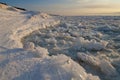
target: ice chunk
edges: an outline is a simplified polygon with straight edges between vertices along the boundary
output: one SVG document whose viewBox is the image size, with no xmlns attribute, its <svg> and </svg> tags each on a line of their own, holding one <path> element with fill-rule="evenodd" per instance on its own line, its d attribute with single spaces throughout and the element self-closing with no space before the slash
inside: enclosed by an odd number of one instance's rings
<svg viewBox="0 0 120 80">
<path fill-rule="evenodd" d="M 99 80 L 101 79 L 97 76 L 93 76 L 92 74 L 88 74 L 88 76 L 86 80 Z"/>
<path fill-rule="evenodd" d="M 95 56 L 84 54 L 86 53 L 77 53 L 78 59 L 79 59 L 85 62 L 86 63 L 91 64 L 89 65 L 99 66 L 100 62 L 100 60 L 99 59 L 94 57 Z"/>
<path fill-rule="evenodd" d="M 37 57 L 43 58 L 47 56 L 48 56 L 49 53 L 47 49 L 40 47 L 36 47 L 34 53 L 35 53 Z"/>
<path fill-rule="evenodd" d="M 100 60 L 100 59 L 95 57 L 91 55 L 88 55 L 84 53 L 78 53 L 77 56 L 78 54 L 78 59 L 82 60 L 83 61 L 89 65 L 91 65 L 97 67 L 101 70 L 101 72 L 105 74 L 105 75 L 110 77 L 111 76 L 117 76 L 118 74 L 116 70 L 109 61 L 102 59 L 104 60 Z"/>
<path fill-rule="evenodd" d="M 111 64 L 111 63 L 106 60 L 102 60 L 101 59 L 100 64 L 99 66 L 101 70 L 105 75 L 110 76 L 117 76 L 118 74 L 116 70 Z"/>
<path fill-rule="evenodd" d="M 28 42 L 24 44 L 23 48 L 26 50 L 34 50 L 35 46 L 34 43 L 30 42 Z"/>
<path fill-rule="evenodd" d="M 54 44 L 57 43 L 57 40 L 54 38 L 48 38 L 50 39 L 46 39 L 44 40 L 48 43 Z"/>
<path fill-rule="evenodd" d="M 46 19 L 51 18 L 51 16 L 45 13 L 42 13 L 40 14 L 42 18 Z"/>
<path fill-rule="evenodd" d="M 90 40 L 86 40 L 82 37 L 81 37 L 77 39 L 77 44 L 75 45 L 83 47 L 89 50 L 101 50 L 105 48 L 107 46 L 108 42 L 106 41 L 102 41 L 102 40 L 99 42 L 98 42 L 95 40 L 94 39 Z"/>
</svg>

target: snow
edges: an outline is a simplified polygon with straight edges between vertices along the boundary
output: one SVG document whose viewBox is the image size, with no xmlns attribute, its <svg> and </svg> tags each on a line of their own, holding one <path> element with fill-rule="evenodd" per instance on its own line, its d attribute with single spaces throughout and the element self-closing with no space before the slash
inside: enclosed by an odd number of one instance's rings
<svg viewBox="0 0 120 80">
<path fill-rule="evenodd" d="M 73 79 L 74 80 L 87 80 L 87 76 L 88 76 L 83 68 L 76 63 L 68 57 L 64 55 L 60 55 L 58 56 L 54 56 L 47 58 L 42 59 L 38 58 L 33 58 L 27 59 L 25 58 L 21 60 L 15 60 L 6 65 L 3 70 L 2 76 L 0 78 L 2 80 L 30 80 L 38 79 L 41 80 L 69 80 Z M 95 77 L 91 75 L 89 78 Z M 94 79 L 99 80 L 98 76 L 97 78 Z"/>
<path fill-rule="evenodd" d="M 20 41 L 22 40 L 20 39 L 34 31 L 42 28 L 46 28 L 48 26 L 52 26 L 57 24 L 58 22 L 59 24 L 59 21 L 55 21 L 51 18 L 45 19 L 39 16 L 39 14 L 41 15 L 41 13 L 40 13 L 39 13 L 37 18 L 36 16 L 35 20 L 32 19 L 31 21 L 32 16 L 30 16 L 26 14 L 22 14 L 18 12 L 16 12 L 0 10 L 1 13 L 0 14 L 1 19 L 0 22 L 2 24 L 0 28 L 1 36 L 0 36 L 2 40 L 0 42 L 1 46 L 8 48 L 13 48 L 17 47 L 22 48 L 23 45 L 22 45 Z M 6 18 L 8 19 L 6 24 Z M 31 17 L 30 19 L 27 17 Z M 35 15 L 37 16 L 38 15 L 34 14 Z M 42 14 L 43 16 L 43 13 Z M 4 37 L 5 36 L 7 37 Z"/>
<path fill-rule="evenodd" d="M 89 78 L 93 78 L 97 80 L 99 80 L 99 77 L 88 74 L 84 69 L 84 68 L 74 61 L 71 58 L 64 55 L 51 56 L 47 55 L 49 54 L 48 50 L 42 47 L 36 46 L 31 42 L 27 42 L 27 43 L 23 45 L 21 41 L 22 41 L 22 38 L 28 35 L 34 31 L 36 30 L 45 28 L 59 24 L 59 20 L 57 20 L 45 13 L 38 13 L 19 11 L 14 11 L 10 9 L 5 9 L 5 7 L 6 7 L 10 8 L 11 7 L 6 5 L 1 7 L 3 8 L 1 9 L 0 10 L 0 39 L 0 80 L 39 80 L 37 79 L 42 80 L 86 80 Z"/>
<path fill-rule="evenodd" d="M 81 66 L 85 69 L 89 76 L 94 75 L 96 75 L 92 78 L 89 77 L 89 79 L 93 80 L 97 80 L 98 75 L 101 80 L 119 80 L 120 71 L 119 60 L 117 61 L 113 60 L 116 59 L 120 59 L 119 50 L 119 34 L 120 36 L 119 30 L 114 32 L 113 29 L 112 31 L 113 27 L 115 30 L 119 27 L 115 28 L 119 25 L 120 20 L 115 20 L 113 19 L 117 18 L 119 19 L 120 17 L 110 17 L 110 20 L 103 19 L 109 17 L 86 17 L 86 18 L 79 16 L 81 17 L 61 17 L 57 16 L 60 20 L 61 18 L 61 23 L 58 25 L 54 27 L 50 27 L 45 29 L 38 30 L 27 36 L 23 39 L 23 43 L 29 42 L 33 42 L 36 45 L 40 47 L 42 47 L 48 50 L 50 56 L 54 56 L 52 55 L 58 56 L 59 54 L 63 54 L 70 57 Z M 106 27 L 109 27 L 110 30 L 106 29 Z M 112 29 L 110 27 L 111 27 L 111 25 L 116 25 L 116 26 L 112 26 Z M 107 26 L 103 28 L 106 24 Z M 81 25 L 79 24 L 80 22 L 81 24 Z M 97 79 L 92 79 L 95 78 Z M 112 19 L 112 23 L 111 21 Z"/>
<path fill-rule="evenodd" d="M 17 9 L 14 7 L 2 4 L 0 4 L 0 60 L 0 80 L 56 80 L 118 80 L 120 79 L 119 74 L 120 76 L 120 66 L 119 64 L 120 60 L 119 49 L 119 39 L 120 35 L 119 31 L 119 17 L 84 17 L 67 17 L 55 16 L 51 16 L 45 13 L 30 11 L 24 11 Z M 118 20 L 118 21 L 113 20 L 115 19 Z"/>
</svg>

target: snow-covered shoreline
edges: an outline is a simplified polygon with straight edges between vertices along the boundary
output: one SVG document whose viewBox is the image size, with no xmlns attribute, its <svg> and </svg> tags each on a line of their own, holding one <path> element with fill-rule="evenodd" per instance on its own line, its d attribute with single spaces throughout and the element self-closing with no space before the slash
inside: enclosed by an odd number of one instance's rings
<svg viewBox="0 0 120 80">
<path fill-rule="evenodd" d="M 81 53 L 83 52 L 76 53 L 78 61 L 74 61 L 71 56 L 69 58 L 67 55 L 63 54 L 58 54 L 57 51 L 54 51 L 55 55 L 50 56 L 49 53 L 48 49 L 44 47 L 38 46 L 32 42 L 29 42 L 29 41 L 24 44 L 23 44 L 21 39 L 26 36 L 35 31 L 42 29 L 46 29 L 46 31 L 48 27 L 56 27 L 56 25 L 60 24 L 60 22 L 59 17 L 51 16 L 45 13 L 36 12 L 30 11 L 24 11 L 17 9 L 17 8 L 2 4 L 0 4 L 0 80 L 102 80 L 101 76 L 100 76 L 96 73 L 103 74 L 104 74 L 103 79 L 119 80 L 119 74 L 116 68 L 116 67 L 120 67 L 118 66 L 120 60 L 118 56 L 118 58 L 114 60 L 104 59 L 100 59 L 100 57 L 106 57 L 106 55 L 99 54 L 101 55 L 99 56 L 95 56 L 88 53 Z M 68 40 L 72 46 L 73 47 L 77 50 L 79 51 L 82 46 L 84 49 L 93 50 L 97 50 L 97 51 L 105 49 L 108 43 L 109 42 L 100 40 L 98 43 L 96 39 L 88 40 L 86 40 L 86 39 L 82 37 L 90 33 L 89 36 L 101 37 L 102 35 L 101 33 L 97 33 L 94 31 L 89 30 L 87 34 L 85 28 L 87 29 L 87 27 L 83 28 L 83 33 L 82 31 L 82 24 L 79 24 L 79 26 L 70 27 L 71 24 L 67 23 L 65 24 L 68 26 L 63 26 L 58 29 L 52 30 L 54 31 L 49 31 L 48 34 L 43 32 L 44 33 L 40 36 L 42 37 L 45 33 L 45 35 L 50 36 L 50 39 L 43 39 L 44 43 L 45 41 L 51 44 L 52 43 L 50 42 L 55 43 L 58 41 L 54 38 L 61 37 L 66 39 L 64 40 L 63 38 L 60 44 L 63 43 L 62 46 L 64 49 L 64 45 Z M 82 62 L 87 65 L 87 68 L 93 67 L 92 71 L 87 70 L 84 65 L 80 66 Z M 82 32 L 82 34 L 81 38 L 77 36 L 81 35 L 74 31 L 76 31 L 80 32 Z M 77 43 L 73 45 L 69 40 L 72 38 L 74 43 L 75 42 Z M 61 28 L 64 27 L 69 28 L 68 31 L 65 31 L 65 28 Z M 70 21 L 72 24 L 75 21 Z M 55 33 L 54 32 L 55 30 L 59 31 Z M 58 48 L 55 44 L 56 49 L 59 49 Z M 77 27 L 79 27 L 80 31 L 79 31 Z M 66 32 L 70 32 L 67 35 Z M 63 32 L 60 31 L 63 30 Z M 40 41 L 40 39 L 37 40 Z"/>
<path fill-rule="evenodd" d="M 5 43 L 4 44 L 2 43 L 4 45 L 0 45 L 5 47 L 8 48 L 14 48 L 16 47 L 21 48 L 23 47 L 21 42 L 21 38 L 22 38 L 27 35 L 28 35 L 32 32 L 36 30 L 52 26 L 59 24 L 59 20 L 57 21 L 56 21 L 51 17 L 48 15 L 44 13 L 35 14 L 32 16 L 30 16 L 28 15 L 33 13 L 25 14 L 21 14 L 18 12 L 7 11 L 1 10 L 1 14 L 0 16 L 4 19 L 0 19 L 3 21 L 0 21 L 1 23 L 1 28 L 4 28 L 5 28 L 6 26 L 11 27 L 7 29 L 6 27 L 6 30 L 10 29 L 9 30 L 8 32 L 4 30 L 4 32 L 2 32 L 2 35 L 6 35 L 6 37 L 6 38 L 8 39 L 6 39 L 2 38 L 3 37 L 5 37 L 5 36 L 1 36 L 1 39 L 2 40 L 1 42 L 5 41 L 8 40 L 8 43 L 3 42 Z M 5 23 L 6 19 L 11 20 L 7 22 L 6 21 Z M 8 23 L 11 22 L 10 24 Z M 3 29 L 0 29 L 0 31 L 1 30 Z"/>
<path fill-rule="evenodd" d="M 1 7 L 5 9 L 0 9 L 0 32 L 0 74 L 0 80 L 33 80 L 37 79 L 42 80 L 51 80 L 55 79 L 56 80 L 71 79 L 80 80 L 78 79 L 84 80 L 88 79 L 86 78 L 95 78 L 90 75 L 89 76 L 91 77 L 88 77 L 88 74 L 84 71 L 84 69 L 71 59 L 68 57 L 64 55 L 53 56 L 51 57 L 47 55 L 44 58 L 43 56 L 41 57 L 38 55 L 36 54 L 41 54 L 43 55 L 49 52 L 43 48 L 39 48 L 41 47 L 36 48 L 36 50 L 32 50 L 23 49 L 23 44 L 22 46 L 21 40 L 24 36 L 28 35 L 32 32 L 36 30 L 52 26 L 59 24 L 59 19 L 58 21 L 53 18 L 50 16 L 44 13 L 41 13 L 33 14 L 30 12 L 25 12 L 25 14 L 23 14 L 24 12 L 17 10 L 19 11 L 16 11 L 17 9 L 11 7 L 9 11 L 9 6 L 4 5 L 6 6 Z M 79 72 L 78 72 L 76 68 L 80 69 L 79 70 Z M 94 77 L 97 79 L 99 79 L 98 77 Z M 67 61 L 67 65 L 66 63 Z M 57 73 L 56 71 L 57 69 Z M 54 71 L 54 75 L 53 73 Z"/>
</svg>

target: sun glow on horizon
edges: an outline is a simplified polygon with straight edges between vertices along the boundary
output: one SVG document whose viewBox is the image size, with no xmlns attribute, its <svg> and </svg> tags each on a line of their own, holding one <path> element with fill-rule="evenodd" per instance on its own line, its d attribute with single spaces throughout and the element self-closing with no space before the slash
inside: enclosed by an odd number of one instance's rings
<svg viewBox="0 0 120 80">
<path fill-rule="evenodd" d="M 23 0 L 25 1 L 19 0 L 0 0 L 7 3 L 8 3 L 12 5 L 19 6 L 21 6 L 28 9 L 28 10 L 32 10 L 41 11 L 53 14 L 64 15 L 119 15 L 120 11 L 120 0 L 33 0 L 35 1 L 31 0 Z"/>
</svg>

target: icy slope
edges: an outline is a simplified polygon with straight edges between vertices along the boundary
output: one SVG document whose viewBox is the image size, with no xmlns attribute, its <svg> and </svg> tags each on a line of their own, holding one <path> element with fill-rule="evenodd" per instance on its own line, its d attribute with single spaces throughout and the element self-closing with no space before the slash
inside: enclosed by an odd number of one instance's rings
<svg viewBox="0 0 120 80">
<path fill-rule="evenodd" d="M 2 9 L 0 9 L 0 80 L 99 80 L 99 77 L 95 76 L 91 75 L 93 74 L 88 74 L 84 69 L 84 68 L 74 61 L 68 57 L 64 55 L 50 56 L 47 55 L 49 54 L 47 50 L 47 49 L 41 47 L 37 47 L 32 43 L 25 44 L 23 49 L 23 44 L 21 43 L 21 39 L 25 36 L 36 30 L 52 26 L 56 25 L 60 22 L 57 20 L 56 20 L 47 14 L 44 13 L 23 11 L 15 11 L 6 9 L 6 7 L 10 7 L 8 6 L 2 6 Z"/>
<path fill-rule="evenodd" d="M 17 47 L 22 48 L 22 44 L 20 43 L 20 39 L 24 36 L 29 34 L 33 31 L 38 29 L 47 27 L 48 26 L 52 26 L 58 23 L 58 21 L 53 21 L 55 20 L 45 14 L 41 13 L 33 14 L 31 11 L 30 13 L 24 12 L 18 13 L 20 12 L 14 12 L 6 10 L 4 10 L 0 9 L 0 32 L 1 36 L 0 34 L 1 39 L 0 42 L 0 46 L 4 47 L 9 48 Z M 45 15 L 46 17 L 46 18 L 44 17 Z M 34 16 L 31 16 L 32 15 Z"/>
</svg>

